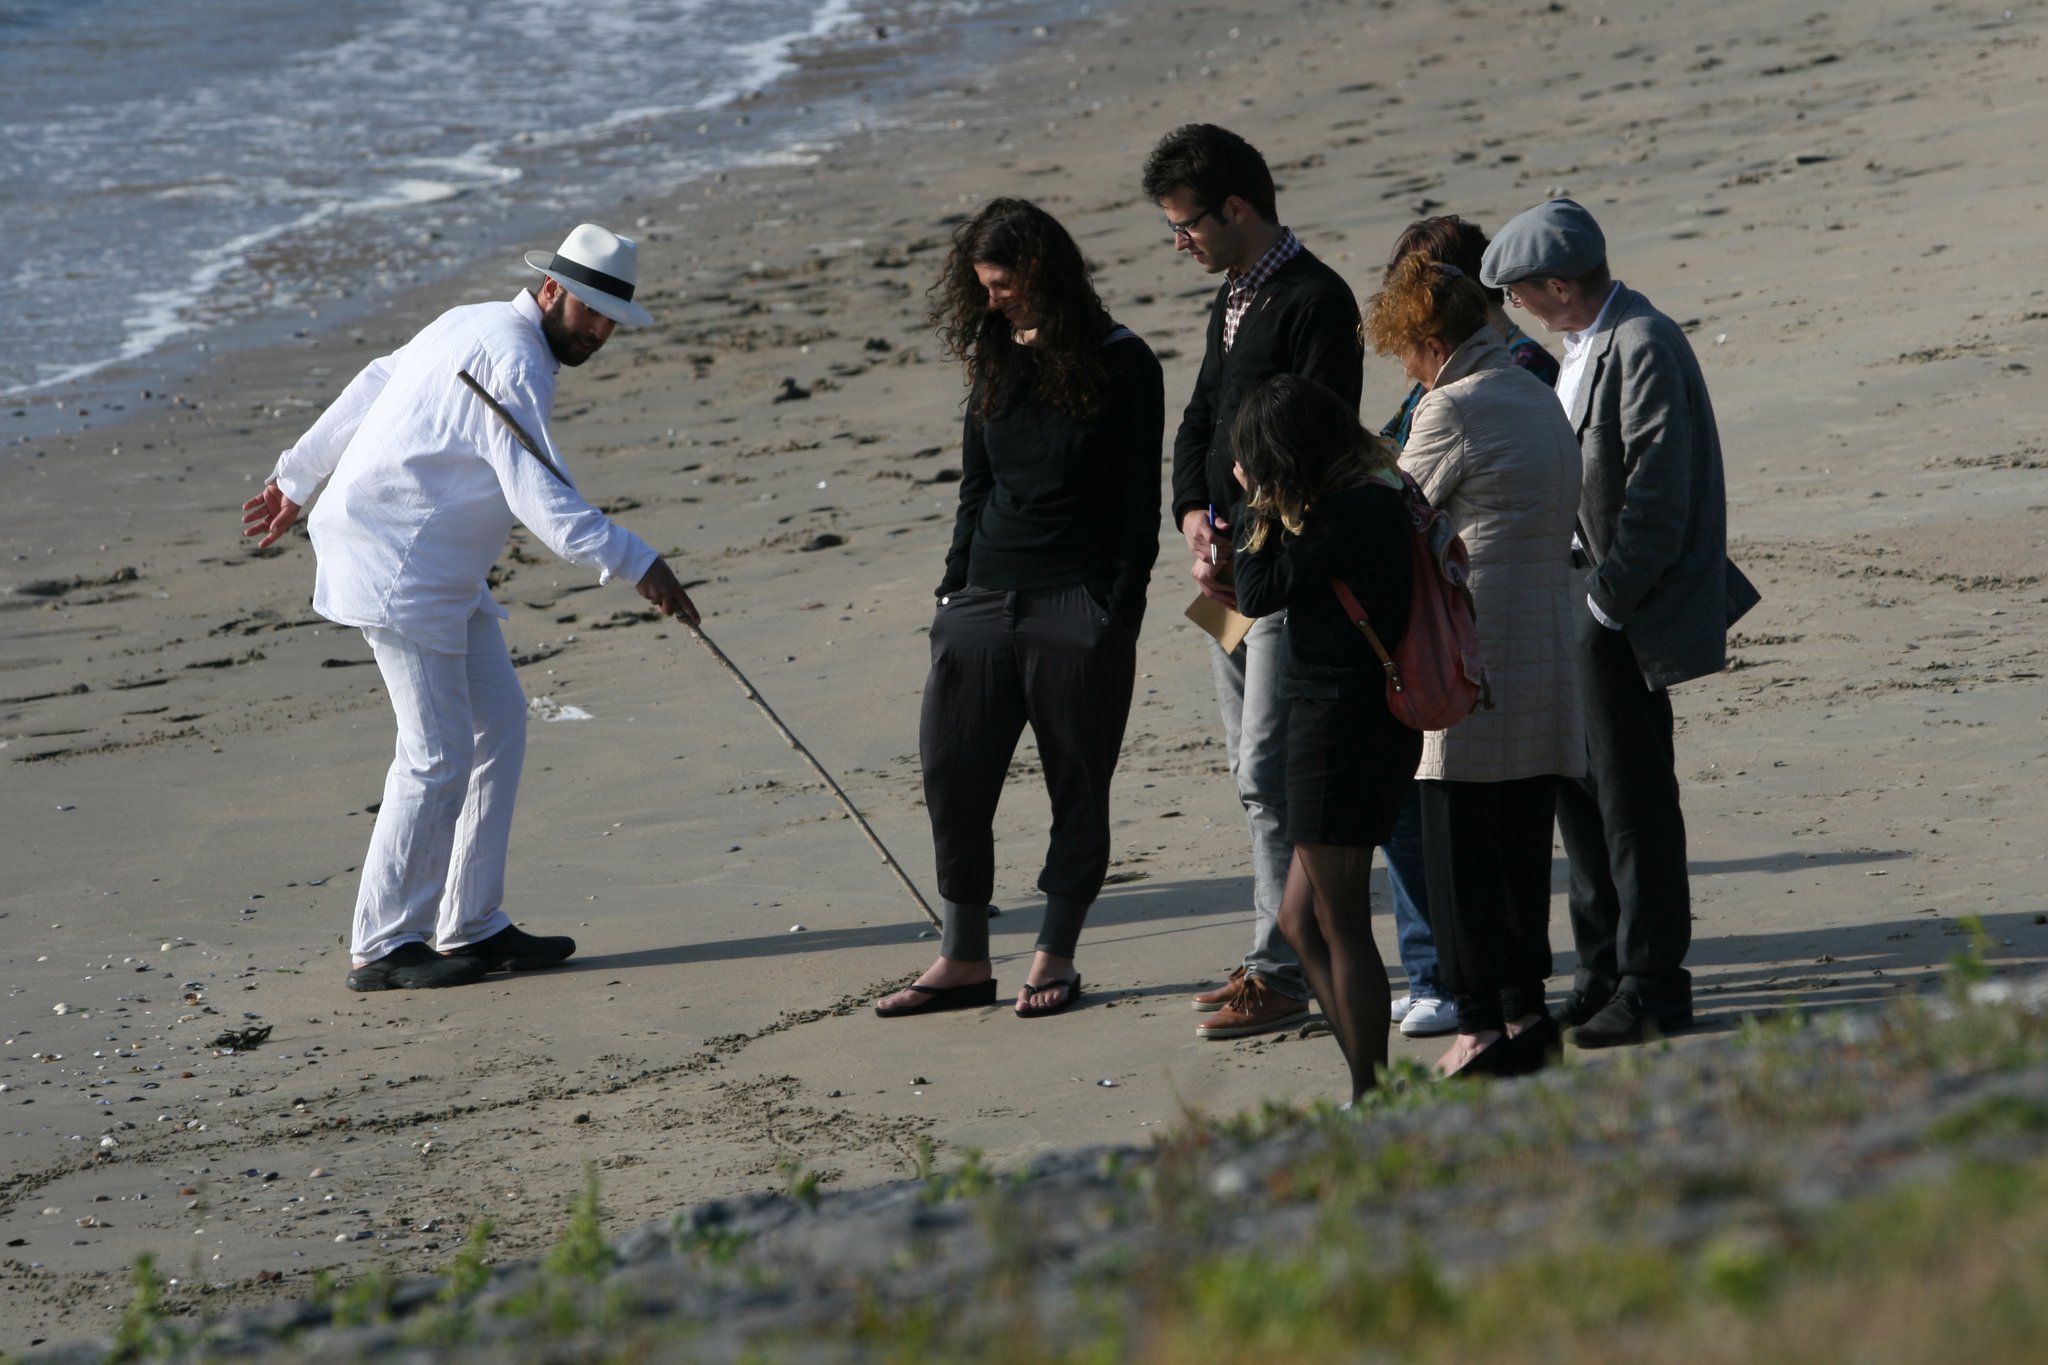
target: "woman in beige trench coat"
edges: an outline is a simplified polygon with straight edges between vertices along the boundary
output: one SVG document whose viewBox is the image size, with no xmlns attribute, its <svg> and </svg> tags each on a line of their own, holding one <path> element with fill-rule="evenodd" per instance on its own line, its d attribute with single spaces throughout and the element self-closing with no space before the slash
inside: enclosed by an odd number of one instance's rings
<svg viewBox="0 0 2048 1365">
<path fill-rule="evenodd" d="M 1484 293 L 1463 271 L 1417 255 L 1398 264 L 1370 306 L 1365 331 L 1377 353 L 1399 357 L 1409 377 L 1427 386 L 1400 461 L 1433 504 L 1446 512 L 1471 555 L 1471 582 L 1493 703 L 1447 731 L 1428 733 L 1419 770 L 1429 902 L 1446 983 L 1456 996 L 1460 1034 L 1436 1065 L 1444 1074 L 1503 1075 L 1538 1070 L 1558 1053 L 1560 1036 L 1545 1009 L 1544 984 L 1552 969 L 1547 933 L 1556 782 L 1585 772 L 1586 757 L 1572 642 L 1570 549 L 1580 490 L 1579 445 L 1550 387 L 1514 362 L 1487 321 Z"/>
</svg>

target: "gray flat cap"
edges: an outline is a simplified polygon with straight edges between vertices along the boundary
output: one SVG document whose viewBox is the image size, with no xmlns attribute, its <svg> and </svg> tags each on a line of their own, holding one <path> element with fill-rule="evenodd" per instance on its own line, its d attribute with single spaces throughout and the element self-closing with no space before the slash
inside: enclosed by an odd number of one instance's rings
<svg viewBox="0 0 2048 1365">
<path fill-rule="evenodd" d="M 1605 236 L 1590 213 L 1571 199 L 1555 199 L 1528 210 L 1509 220 L 1489 244 L 1482 258 L 1480 277 L 1486 287 L 1495 288 L 1534 277 L 1578 278 L 1606 260 Z"/>
</svg>

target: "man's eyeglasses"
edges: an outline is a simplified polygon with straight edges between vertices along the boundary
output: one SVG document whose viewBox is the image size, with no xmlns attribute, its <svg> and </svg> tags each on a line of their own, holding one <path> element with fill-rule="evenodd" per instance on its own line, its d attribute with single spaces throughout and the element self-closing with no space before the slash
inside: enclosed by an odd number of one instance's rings
<svg viewBox="0 0 2048 1365">
<path fill-rule="evenodd" d="M 1170 217 L 1164 218 L 1175 240 L 1186 240 L 1191 237 L 1193 229 L 1213 213 L 1213 209 L 1205 208 L 1185 222 L 1176 222 Z"/>
</svg>

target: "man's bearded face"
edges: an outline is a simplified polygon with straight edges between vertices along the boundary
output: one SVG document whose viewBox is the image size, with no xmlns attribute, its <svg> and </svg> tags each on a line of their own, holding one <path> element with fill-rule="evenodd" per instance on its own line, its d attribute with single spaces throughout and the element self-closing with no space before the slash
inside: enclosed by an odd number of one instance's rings
<svg viewBox="0 0 2048 1365">
<path fill-rule="evenodd" d="M 612 320 L 587 307 L 565 290 L 556 285 L 553 302 L 542 310 L 543 332 L 553 354 L 561 366 L 579 367 L 600 349 L 611 333 L 615 325 Z"/>
</svg>

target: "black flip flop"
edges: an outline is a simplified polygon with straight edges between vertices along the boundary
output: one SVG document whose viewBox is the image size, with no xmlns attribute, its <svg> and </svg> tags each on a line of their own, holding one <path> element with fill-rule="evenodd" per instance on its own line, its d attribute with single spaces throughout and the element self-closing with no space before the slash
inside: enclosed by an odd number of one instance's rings
<svg viewBox="0 0 2048 1365">
<path fill-rule="evenodd" d="M 1036 994 L 1041 991 L 1064 987 L 1065 993 L 1057 1004 L 1043 1007 L 1020 1005 L 1014 1010 L 1019 1018 L 1032 1018 L 1050 1016 L 1066 1010 L 1081 995 L 1081 976 L 1077 971 L 1072 977 L 1036 985 L 1027 984 L 1023 991 L 1027 994 Z"/>
<path fill-rule="evenodd" d="M 990 980 L 951 987 L 934 987 L 914 983 L 905 988 L 926 997 L 914 1004 L 885 1008 L 878 1002 L 873 1010 L 879 1017 L 896 1017 L 990 1006 L 996 1004 L 997 982 Z"/>
</svg>

